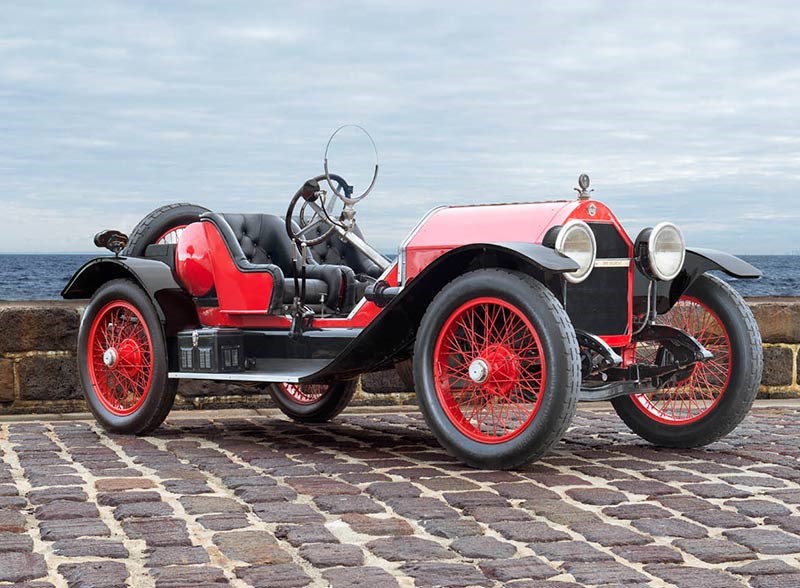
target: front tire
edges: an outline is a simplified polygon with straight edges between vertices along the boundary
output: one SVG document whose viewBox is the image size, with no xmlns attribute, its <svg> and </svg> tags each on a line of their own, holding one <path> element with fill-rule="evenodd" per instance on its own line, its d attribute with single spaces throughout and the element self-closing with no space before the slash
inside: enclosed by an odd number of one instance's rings
<svg viewBox="0 0 800 588">
<path fill-rule="evenodd" d="M 413 367 L 418 402 L 426 421 L 440 443 L 451 453 L 469 465 L 478 468 L 507 469 L 514 468 L 538 458 L 560 439 L 574 416 L 580 383 L 579 349 L 573 328 L 565 311 L 557 300 L 541 283 L 524 274 L 497 269 L 485 269 L 467 273 L 449 283 L 433 300 L 421 322 L 415 347 Z"/>
<path fill-rule="evenodd" d="M 168 379 L 167 352 L 163 330 L 155 308 L 147 294 L 131 280 L 120 279 L 109 282 L 98 289 L 84 312 L 79 332 L 78 352 L 79 372 L 85 400 L 98 422 L 107 430 L 118 433 L 145 434 L 158 427 L 165 419 L 173 404 L 178 381 Z"/>
<path fill-rule="evenodd" d="M 633 432 L 654 444 L 669 447 L 696 447 L 709 444 L 728 434 L 744 419 L 757 394 L 763 367 L 761 339 L 756 321 L 741 296 L 724 281 L 709 275 L 702 275 L 693 283 L 670 311 L 659 317 L 658 322 L 680 328 L 699 340 L 715 356 L 707 362 L 696 364 L 689 376 L 655 393 L 619 397 L 611 401 L 617 413 Z M 637 350 L 637 361 L 649 361 L 658 356 L 658 348 L 644 346 Z"/>
<path fill-rule="evenodd" d="M 348 381 L 337 381 L 319 384 L 306 384 L 274 383 L 269 385 L 269 391 L 272 398 L 284 414 L 296 421 L 306 423 L 317 423 L 326 422 L 339 415 L 349 403 L 355 393 L 357 384 L 355 380 Z"/>
</svg>

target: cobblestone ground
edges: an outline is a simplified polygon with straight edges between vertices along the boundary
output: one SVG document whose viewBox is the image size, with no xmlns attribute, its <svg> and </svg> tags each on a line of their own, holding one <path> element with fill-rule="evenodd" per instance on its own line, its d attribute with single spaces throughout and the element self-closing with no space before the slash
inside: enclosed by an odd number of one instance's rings
<svg viewBox="0 0 800 588">
<path fill-rule="evenodd" d="M 77 587 L 280 586 L 518 586 L 630 585 L 712 587 L 749 586 L 800 587 L 800 408 L 758 408 L 730 438 L 701 451 L 656 450 L 630 435 L 612 412 L 581 411 L 564 441 L 542 461 L 516 473 L 468 470 L 441 451 L 416 412 L 350 414 L 329 425 L 303 427 L 273 415 L 220 419 L 173 418 L 153 437 L 135 438 L 104 434 L 92 421 L 4 423 L 0 427 L 0 582 Z"/>
</svg>

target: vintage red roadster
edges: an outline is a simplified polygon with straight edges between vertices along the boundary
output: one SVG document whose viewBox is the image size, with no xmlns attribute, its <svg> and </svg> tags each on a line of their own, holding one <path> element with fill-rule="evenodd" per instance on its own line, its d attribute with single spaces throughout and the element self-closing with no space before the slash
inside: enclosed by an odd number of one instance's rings
<svg viewBox="0 0 800 588">
<path fill-rule="evenodd" d="M 80 327 L 78 357 L 85 397 L 100 424 L 115 432 L 144 434 L 160 426 L 172 407 L 179 379 L 263 382 L 282 411 L 295 420 L 310 423 L 328 421 L 343 410 L 353 396 L 359 374 L 398 366 L 411 375 L 422 414 L 441 445 L 467 464 L 484 468 L 514 468 L 539 457 L 563 436 L 580 401 L 609 400 L 633 432 L 658 445 L 695 448 L 730 433 L 744 418 L 756 394 L 762 370 L 761 340 L 754 318 L 740 296 L 726 282 L 708 273 L 717 269 L 737 278 L 757 278 L 761 272 L 742 260 L 719 251 L 686 247 L 680 229 L 663 221 L 631 238 L 607 205 L 589 197 L 589 177 L 581 176 L 576 200 L 437 207 L 426 214 L 400 245 L 397 258 L 390 261 L 367 242 L 354 216 L 358 197 L 342 176 L 324 173 L 302 184 L 283 215 L 218 213 L 192 204 L 170 204 L 151 212 L 134 228 L 129 238 L 119 231 L 102 231 L 94 241 L 115 253 L 85 263 L 62 291 L 65 299 L 90 298 Z"/>
</svg>

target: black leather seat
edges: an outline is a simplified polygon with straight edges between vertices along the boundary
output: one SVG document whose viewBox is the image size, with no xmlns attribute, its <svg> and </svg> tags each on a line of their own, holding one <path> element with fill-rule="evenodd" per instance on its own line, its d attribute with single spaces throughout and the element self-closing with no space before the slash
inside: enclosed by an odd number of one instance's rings
<svg viewBox="0 0 800 588">
<path fill-rule="evenodd" d="M 335 231 L 326 240 L 319 244 L 309 248 L 312 257 L 318 264 L 326 264 L 345 265 L 351 268 L 355 274 L 362 274 L 377 279 L 383 274 L 381 268 L 364 254 L 350 243 L 342 240 Z M 319 236 L 327 229 L 327 225 L 320 225 L 315 229 L 311 229 L 309 237 L 314 238 Z M 363 239 L 363 235 L 356 225 L 352 232 Z"/>
<path fill-rule="evenodd" d="M 298 251 L 287 234 L 284 221 L 278 216 L 267 214 L 223 214 L 208 212 L 201 216 L 202 220 L 214 223 L 225 241 L 233 259 L 241 271 L 249 272 L 258 271 L 272 273 L 275 290 L 270 310 L 278 310 L 281 304 L 291 303 L 295 294 L 292 265 L 292 253 Z M 355 304 L 355 275 L 352 269 L 343 265 L 319 264 L 308 256 L 306 266 L 306 285 L 303 303 L 318 307 L 324 294 L 326 308 L 345 312 Z"/>
</svg>

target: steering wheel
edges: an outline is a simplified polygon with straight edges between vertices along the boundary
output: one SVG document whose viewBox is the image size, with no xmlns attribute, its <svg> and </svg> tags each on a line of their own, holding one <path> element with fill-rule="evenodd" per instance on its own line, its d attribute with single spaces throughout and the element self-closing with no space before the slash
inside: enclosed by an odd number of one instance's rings
<svg viewBox="0 0 800 588">
<path fill-rule="evenodd" d="M 352 187 L 339 175 L 326 173 L 306 181 L 291 199 L 285 218 L 287 235 L 299 245 L 313 246 L 326 241 L 334 231 L 336 226 L 344 227 L 336 214 L 335 218 L 331 216 L 337 198 L 332 198 L 334 203 L 330 204 L 326 200 L 327 196 L 321 191 L 319 183 L 324 180 L 331 182 L 337 186 L 333 190 L 340 200 L 344 201 L 340 194 L 352 193 Z M 293 221 L 294 214 L 298 204 L 302 199 L 302 204 L 298 215 L 299 229 Z M 315 237 L 310 237 L 313 231 L 323 224 L 328 228 Z M 312 209 L 313 213 L 306 219 L 307 209 Z"/>
</svg>

